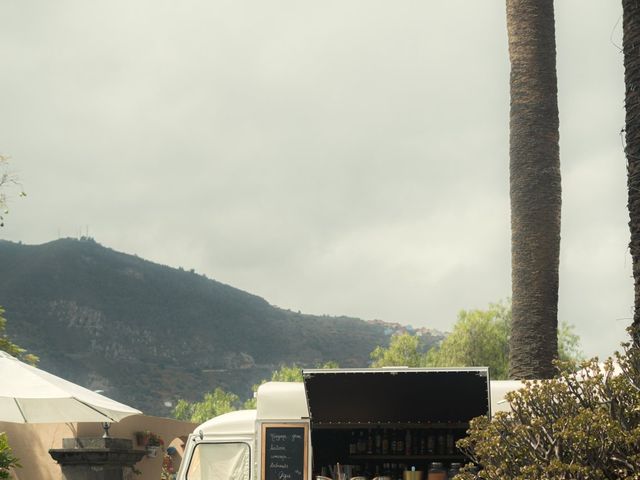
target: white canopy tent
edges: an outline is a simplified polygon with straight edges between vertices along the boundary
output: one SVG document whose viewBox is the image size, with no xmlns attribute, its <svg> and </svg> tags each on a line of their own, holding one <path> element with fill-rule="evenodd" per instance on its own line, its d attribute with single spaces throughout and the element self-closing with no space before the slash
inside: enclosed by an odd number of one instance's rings
<svg viewBox="0 0 640 480">
<path fill-rule="evenodd" d="M 104 422 L 117 422 L 128 416 L 143 413 L 135 409 L 20 361 L 6 352 L 0 351 L 0 421 L 20 423 Z"/>
</svg>

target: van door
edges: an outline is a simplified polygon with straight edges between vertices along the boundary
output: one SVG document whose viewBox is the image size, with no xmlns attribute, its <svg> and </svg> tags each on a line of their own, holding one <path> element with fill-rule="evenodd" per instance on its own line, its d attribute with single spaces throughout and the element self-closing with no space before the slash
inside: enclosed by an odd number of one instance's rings
<svg viewBox="0 0 640 480">
<path fill-rule="evenodd" d="M 251 447 L 248 441 L 237 440 L 213 441 L 201 440 L 192 434 L 189 438 L 188 448 L 185 454 L 186 464 L 181 465 L 179 477 L 180 480 L 251 480 Z"/>
</svg>

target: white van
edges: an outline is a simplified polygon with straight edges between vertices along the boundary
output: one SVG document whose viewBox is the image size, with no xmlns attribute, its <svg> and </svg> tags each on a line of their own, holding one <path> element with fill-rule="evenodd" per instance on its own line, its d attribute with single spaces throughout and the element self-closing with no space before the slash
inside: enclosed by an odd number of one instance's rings
<svg viewBox="0 0 640 480">
<path fill-rule="evenodd" d="M 459 369 L 444 368 L 434 369 L 399 368 L 303 370 L 303 383 L 268 382 L 260 386 L 257 393 L 257 409 L 237 411 L 216 417 L 197 427 L 189 437 L 177 480 L 312 480 L 318 477 L 322 480 L 380 476 L 396 479 L 406 470 L 426 471 L 428 464 L 435 461 L 445 464 L 464 461 L 464 457 L 455 447 L 455 441 L 464 436 L 470 420 L 479 415 L 491 415 L 492 403 L 498 411 L 507 408 L 502 399 L 504 392 L 519 387 L 520 382 L 497 382 L 495 395 L 491 396 L 488 369 L 483 367 Z"/>
</svg>

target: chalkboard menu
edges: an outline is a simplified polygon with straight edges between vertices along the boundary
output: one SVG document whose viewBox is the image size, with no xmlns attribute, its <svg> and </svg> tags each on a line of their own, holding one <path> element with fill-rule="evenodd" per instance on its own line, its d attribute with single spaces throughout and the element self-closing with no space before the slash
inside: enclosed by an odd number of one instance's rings
<svg viewBox="0 0 640 480">
<path fill-rule="evenodd" d="M 285 424 L 262 424 L 262 441 L 263 455 L 262 480 L 307 480 L 307 452 L 308 424 L 303 424 L 289 423 Z"/>
</svg>

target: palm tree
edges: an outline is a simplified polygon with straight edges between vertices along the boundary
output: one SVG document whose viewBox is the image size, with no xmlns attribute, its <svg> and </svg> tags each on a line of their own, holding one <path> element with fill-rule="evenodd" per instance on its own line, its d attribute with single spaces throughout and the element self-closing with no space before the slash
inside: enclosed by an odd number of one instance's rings
<svg viewBox="0 0 640 480">
<path fill-rule="evenodd" d="M 557 316 L 560 231 L 561 189 L 559 150 L 559 121 L 558 116 L 554 12 L 552 0 L 507 0 L 506 4 L 509 51 L 511 65 L 510 86 L 511 99 L 510 116 L 510 187 L 512 243 L 512 327 L 510 357 L 510 376 L 519 379 L 552 377 L 555 371 L 552 362 L 557 356 Z"/>
<path fill-rule="evenodd" d="M 635 293 L 635 305 L 633 321 L 633 336 L 635 344 L 640 344 L 640 97 L 640 0 L 623 0 L 623 42 L 626 94 L 625 98 L 626 120 L 625 130 L 626 134 L 626 149 L 628 180 L 628 206 L 630 218 L 629 226 L 631 235 L 630 248 L 632 259 Z"/>
</svg>

